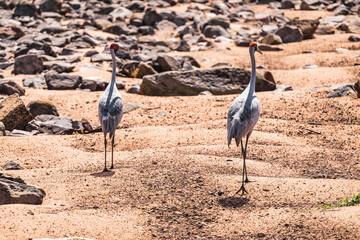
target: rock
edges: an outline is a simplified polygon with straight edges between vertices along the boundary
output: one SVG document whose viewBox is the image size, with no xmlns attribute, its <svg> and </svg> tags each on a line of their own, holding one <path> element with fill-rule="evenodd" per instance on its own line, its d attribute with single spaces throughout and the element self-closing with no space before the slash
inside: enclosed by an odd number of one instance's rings
<svg viewBox="0 0 360 240">
<path fill-rule="evenodd" d="M 200 30 L 204 33 L 206 27 L 209 26 L 219 26 L 226 30 L 226 29 L 230 28 L 230 22 L 228 18 L 223 16 L 218 16 L 213 18 L 212 18 L 204 22 L 200 25 Z"/>
<path fill-rule="evenodd" d="M 237 36 L 235 39 L 235 45 L 241 47 L 249 47 L 249 44 L 253 41 L 249 38 L 246 38 L 241 36 Z"/>
<path fill-rule="evenodd" d="M 36 8 L 34 4 L 22 3 L 18 3 L 15 8 L 14 11 L 14 16 L 17 17 L 26 16 L 35 17 L 36 13 Z"/>
<path fill-rule="evenodd" d="M 95 240 L 93 239 L 86 238 L 80 237 L 67 237 L 65 238 L 40 238 L 34 239 L 34 238 L 31 240 Z"/>
<path fill-rule="evenodd" d="M 91 58 L 91 62 L 97 62 L 108 61 L 112 61 L 112 58 L 110 54 L 104 53 L 100 53 L 102 54 L 97 54 L 92 56 Z"/>
<path fill-rule="evenodd" d="M 152 28 L 154 27 L 148 26 L 140 26 L 138 29 L 138 33 L 141 35 L 154 35 L 155 33 L 154 29 Z"/>
<path fill-rule="evenodd" d="M 319 66 L 315 64 L 306 64 L 304 67 L 304 69 L 312 69 L 320 67 Z"/>
<path fill-rule="evenodd" d="M 84 64 L 79 70 L 80 72 L 95 71 L 100 71 L 101 69 L 101 67 L 95 65 L 89 64 Z"/>
<path fill-rule="evenodd" d="M 352 84 L 341 84 L 333 87 L 334 91 L 329 93 L 327 97 L 330 98 L 340 97 L 347 96 L 353 93 L 354 93 L 354 85 Z"/>
<path fill-rule="evenodd" d="M 35 130 L 31 132 L 22 130 L 15 129 L 8 135 L 10 136 L 21 137 L 25 137 L 32 136 L 36 134 L 37 134 L 37 130 L 36 132 Z"/>
<path fill-rule="evenodd" d="M 282 85 L 277 85 L 277 87 L 275 91 L 279 92 L 288 91 L 292 91 L 293 90 L 292 86 Z"/>
<path fill-rule="evenodd" d="M 167 55 L 162 55 L 164 56 L 159 56 L 156 60 L 158 63 L 161 69 L 161 72 L 170 71 L 177 71 L 181 69 L 181 65 L 179 63 L 174 57 Z"/>
<path fill-rule="evenodd" d="M 354 89 L 357 93 L 357 97 L 360 98 L 360 80 L 358 80 L 354 85 Z"/>
<path fill-rule="evenodd" d="M 280 28 L 274 33 L 277 35 L 279 35 L 284 43 L 295 42 L 301 42 L 303 39 L 303 35 L 301 31 L 298 27 L 294 26 L 287 25 L 285 26 Z"/>
<path fill-rule="evenodd" d="M 84 55 L 84 57 L 90 57 L 94 55 L 99 54 L 100 53 L 96 50 L 91 50 L 87 51 Z"/>
<path fill-rule="evenodd" d="M 301 4 L 300 5 L 300 9 L 303 10 L 319 10 L 319 9 L 324 7 L 324 5 L 320 2 L 322 1 L 316 0 L 302 0 Z"/>
<path fill-rule="evenodd" d="M 269 13 L 263 12 L 265 13 L 257 13 L 255 16 L 255 18 L 256 20 L 261 22 L 264 23 L 268 24 L 271 20 L 271 17 Z"/>
<path fill-rule="evenodd" d="M 77 88 L 78 88 L 82 81 L 82 77 L 81 76 L 65 74 L 59 74 L 53 71 L 47 72 L 44 76 L 47 86 L 49 90 L 73 90 Z"/>
<path fill-rule="evenodd" d="M 24 36 L 25 34 L 22 30 L 22 29 L 16 26 L 6 26 L 4 27 L 0 27 L 0 37 L 1 39 L 16 40 Z"/>
<path fill-rule="evenodd" d="M 177 25 L 174 23 L 167 20 L 163 20 L 161 21 L 156 24 L 156 28 L 161 31 L 172 31 L 177 28 Z"/>
<path fill-rule="evenodd" d="M 149 65 L 145 63 L 141 62 L 139 65 L 138 69 L 139 69 L 136 75 L 134 76 L 137 78 L 141 78 L 148 75 L 152 75 L 157 73 L 157 71 L 155 70 Z"/>
<path fill-rule="evenodd" d="M 49 62 L 45 62 L 44 64 L 44 68 L 49 70 L 53 70 L 59 73 L 68 72 L 72 72 L 76 65 L 77 64 L 72 64 L 59 61 L 51 61 Z"/>
<path fill-rule="evenodd" d="M 245 89 L 249 82 L 251 73 L 247 70 L 236 68 L 214 68 L 212 69 L 203 69 L 180 72 L 176 71 L 162 73 L 144 77 L 140 89 L 140 94 L 156 96 L 167 96 L 182 95 L 186 96 L 191 95 L 197 95 L 201 92 L 208 91 L 215 95 L 220 95 L 240 93 Z M 276 85 L 266 80 L 259 75 L 257 75 L 256 86 L 256 91 L 270 91 L 276 89 Z"/>
<path fill-rule="evenodd" d="M 204 36 L 210 38 L 214 38 L 220 36 L 226 37 L 229 38 L 231 37 L 229 33 L 223 28 L 220 26 L 216 26 L 208 25 L 210 26 L 206 26 L 203 32 Z"/>
<path fill-rule="evenodd" d="M 43 89 L 46 85 L 46 83 L 44 79 L 40 77 L 34 77 L 30 78 L 26 78 L 22 80 L 24 88 L 25 87 L 26 87 L 38 89 Z"/>
<path fill-rule="evenodd" d="M 41 58 L 35 55 L 23 55 L 25 56 L 20 56 L 15 59 L 14 68 L 14 74 L 34 74 L 41 73 L 43 70 L 43 62 Z"/>
<path fill-rule="evenodd" d="M 262 32 L 260 33 L 263 35 L 273 34 L 278 30 L 278 26 L 276 25 L 263 25 L 261 29 Z"/>
<path fill-rule="evenodd" d="M 281 9 L 291 9 L 295 7 L 295 5 L 294 0 L 282 0 L 281 3 Z"/>
<path fill-rule="evenodd" d="M 79 52 L 73 49 L 67 48 L 63 48 L 59 53 L 59 55 L 64 56 L 73 55 L 79 53 Z"/>
<path fill-rule="evenodd" d="M 139 108 L 142 108 L 143 106 L 142 104 L 136 103 L 125 103 L 123 106 L 124 115 L 125 114 L 135 110 Z"/>
<path fill-rule="evenodd" d="M 334 11 L 333 13 L 335 16 L 344 15 L 348 15 L 352 13 L 347 9 L 347 7 L 343 5 L 339 5 Z"/>
<path fill-rule="evenodd" d="M 62 3 L 62 0 L 38 0 L 40 1 L 35 1 L 35 4 L 38 5 L 41 12 L 60 12 Z"/>
<path fill-rule="evenodd" d="M 261 44 L 263 45 L 259 45 L 258 48 L 262 51 L 282 51 L 283 49 L 283 48 L 271 46 L 272 45 Z"/>
<path fill-rule="evenodd" d="M 15 176 L 8 173 L 2 172 L 0 170 L 0 178 L 9 180 L 20 183 L 26 184 L 24 180 L 19 176 Z"/>
<path fill-rule="evenodd" d="M 0 205 L 7 204 L 42 204 L 44 198 L 46 194 L 44 190 L 35 186 L 28 185 L 3 178 L 0 178 Z"/>
<path fill-rule="evenodd" d="M 293 21 L 292 19 L 293 24 L 297 26 L 301 31 L 303 35 L 303 39 L 311 39 L 317 28 L 320 22 L 318 21 L 320 20 L 300 20 L 294 19 Z"/>
<path fill-rule="evenodd" d="M 91 91 L 96 91 L 97 89 L 97 82 L 93 80 L 89 79 L 84 79 L 81 84 L 80 87 L 80 89 L 89 89 Z"/>
<path fill-rule="evenodd" d="M 161 15 L 158 14 L 155 9 L 151 8 L 150 8 L 146 9 L 146 10 L 142 20 L 144 25 L 155 26 L 156 24 L 157 23 L 161 21 L 162 19 Z"/>
<path fill-rule="evenodd" d="M 129 29 L 125 23 L 121 22 L 120 23 L 112 24 L 104 29 L 103 30 L 104 32 L 108 32 L 113 34 L 120 35 L 124 34 L 127 35 L 133 35 L 137 33 L 137 31 L 135 30 Z"/>
<path fill-rule="evenodd" d="M 201 96 L 212 96 L 213 94 L 209 91 L 203 91 L 198 94 Z"/>
<path fill-rule="evenodd" d="M 280 36 L 273 34 L 269 34 L 265 36 L 259 40 L 261 43 L 266 44 L 282 44 L 282 40 Z"/>
<path fill-rule="evenodd" d="M 348 40 L 352 42 L 359 42 L 360 41 L 360 37 L 358 37 L 353 35 L 349 37 Z"/>
<path fill-rule="evenodd" d="M 25 90 L 16 83 L 10 80 L 0 80 L 0 94 L 8 95 L 17 94 L 20 96 L 22 96 L 25 94 Z"/>
<path fill-rule="evenodd" d="M 55 105 L 50 102 L 44 101 L 31 101 L 27 106 L 28 111 L 30 112 L 33 117 L 44 114 L 51 115 L 59 116 Z"/>
<path fill-rule="evenodd" d="M 126 8 L 122 7 L 116 7 L 113 11 L 108 14 L 116 21 L 118 20 L 120 21 L 124 21 L 126 19 L 130 19 L 133 13 L 132 11 Z"/>
<path fill-rule="evenodd" d="M 5 126 L 0 120 L 0 136 L 5 136 L 6 134 L 5 132 L 6 128 L 5 130 Z"/>
<path fill-rule="evenodd" d="M 22 165 L 18 163 L 13 161 L 10 161 L 8 162 L 2 166 L 2 169 L 5 170 L 19 170 L 23 169 Z"/>
<path fill-rule="evenodd" d="M 81 129 L 83 129 L 81 122 L 77 121 L 73 121 L 70 117 L 62 117 L 51 115 L 38 115 L 31 121 L 27 124 L 26 129 L 27 131 L 31 131 L 36 130 L 41 133 L 53 134 L 60 135 L 73 134 L 74 132 L 81 131 Z"/>
<path fill-rule="evenodd" d="M 19 94 L 14 94 L 7 98 L 1 102 L 0 103 L 0 120 L 5 126 L 6 130 L 12 131 L 14 129 L 24 129 L 27 123 L 32 120 L 32 116 L 31 115 L 26 108 L 24 104 L 18 95 Z"/>
<path fill-rule="evenodd" d="M 140 91 L 140 84 L 138 83 L 134 84 L 127 90 L 127 93 L 131 93 L 138 94 Z"/>
<path fill-rule="evenodd" d="M 271 72 L 267 71 L 264 73 L 264 78 L 270 83 L 274 85 L 276 85 L 274 78 Z"/>
</svg>

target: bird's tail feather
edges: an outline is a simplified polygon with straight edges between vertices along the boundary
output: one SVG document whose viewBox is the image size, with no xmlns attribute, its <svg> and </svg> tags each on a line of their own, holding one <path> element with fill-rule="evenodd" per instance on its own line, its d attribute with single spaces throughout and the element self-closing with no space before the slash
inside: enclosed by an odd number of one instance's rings
<svg viewBox="0 0 360 240">
<path fill-rule="evenodd" d="M 105 138 L 109 133 L 110 140 L 112 138 L 114 133 L 116 129 L 115 122 L 115 118 L 111 116 L 104 116 L 102 121 L 103 125 L 102 126 Z"/>
</svg>

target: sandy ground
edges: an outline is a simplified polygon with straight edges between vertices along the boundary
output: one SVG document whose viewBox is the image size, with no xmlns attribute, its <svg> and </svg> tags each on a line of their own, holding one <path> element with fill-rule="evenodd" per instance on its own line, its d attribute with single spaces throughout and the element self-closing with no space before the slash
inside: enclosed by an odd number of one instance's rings
<svg viewBox="0 0 360 240">
<path fill-rule="evenodd" d="M 291 85 L 294 90 L 286 92 L 257 92 L 261 107 L 261 116 L 249 141 L 247 167 L 251 182 L 246 186 L 249 194 L 244 196 L 234 195 L 241 183 L 242 164 L 240 150 L 233 144 L 229 149 L 226 140 L 226 120 L 228 107 L 236 95 L 219 96 L 171 97 L 149 97 L 121 92 L 125 103 L 142 103 L 145 107 L 125 115 L 116 135 L 115 160 L 115 170 L 106 174 L 101 173 L 104 163 L 103 134 L 99 133 L 86 135 L 15 137 L 0 137 L 0 166 L 11 160 L 22 163 L 25 169 L 8 172 L 20 176 L 28 183 L 42 187 L 47 194 L 42 205 L 0 205 L 0 239 L 56 238 L 77 236 L 95 239 L 227 239 L 358 239 L 360 232 L 360 206 L 317 210 L 318 206 L 325 203 L 342 200 L 360 193 L 360 149 L 358 137 L 360 133 L 360 101 L 353 95 L 340 98 L 327 98 L 331 85 L 354 82 L 359 79 L 360 67 L 353 64 L 359 60 L 353 57 L 360 53 L 359 46 L 348 41 L 349 33 L 339 35 L 317 36 L 311 40 L 283 45 L 284 52 L 266 52 L 262 55 L 257 55 L 257 64 L 266 66 L 273 74 L 278 84 Z M 47 100 L 55 104 L 60 114 L 75 119 L 85 118 L 98 125 L 97 102 L 101 92 L 57 91 L 26 89 L 26 94 L 22 99 L 26 104 L 33 100 Z M 182 53 L 196 58 L 204 68 L 219 62 L 228 62 L 237 67 L 251 67 L 247 48 L 239 48 L 231 44 L 223 44 L 218 51 Z M 100 76 L 110 80 L 109 64 L 104 64 L 103 71 L 73 73 L 84 76 Z M 14 76 L 5 71 L 4 76 L 20 83 L 24 75 Z M 341 47 L 354 50 L 339 54 L 334 50 Z M 303 69 L 304 64 L 318 64 L 319 68 Z M 128 86 L 142 79 L 125 79 Z M 316 18 L 326 13 L 313 12 L 312 18 Z M 315 50 L 314 54 L 302 54 L 303 50 Z M 160 112 L 165 112 L 166 116 L 150 117 Z M 293 17 L 302 14 L 298 11 L 288 13 Z M 90 60 L 85 59 L 77 68 Z M 224 191 L 220 197 L 218 191 Z"/>
</svg>

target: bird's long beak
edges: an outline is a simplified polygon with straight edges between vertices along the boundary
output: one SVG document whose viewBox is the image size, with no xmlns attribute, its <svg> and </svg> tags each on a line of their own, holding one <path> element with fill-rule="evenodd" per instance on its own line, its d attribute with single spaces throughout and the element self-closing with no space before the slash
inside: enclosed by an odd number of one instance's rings
<svg viewBox="0 0 360 240">
<path fill-rule="evenodd" d="M 261 55 L 262 53 L 262 51 L 258 48 L 256 48 L 256 51 L 260 53 Z"/>
</svg>

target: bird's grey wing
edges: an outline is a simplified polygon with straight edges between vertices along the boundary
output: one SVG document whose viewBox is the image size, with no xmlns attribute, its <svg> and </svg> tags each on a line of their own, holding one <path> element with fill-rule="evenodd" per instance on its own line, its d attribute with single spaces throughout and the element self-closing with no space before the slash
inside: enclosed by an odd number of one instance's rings
<svg viewBox="0 0 360 240">
<path fill-rule="evenodd" d="M 243 109 L 245 104 L 246 99 L 244 98 L 236 98 L 232 103 L 228 111 L 227 126 L 227 131 L 228 145 L 230 145 L 232 137 L 233 138 L 235 138 L 238 146 L 239 140 L 235 137 L 239 135 L 239 131 L 241 131 L 241 127 L 240 123 L 239 114 Z"/>
<path fill-rule="evenodd" d="M 121 96 L 116 96 L 111 100 L 110 105 L 109 112 L 110 116 L 114 117 L 115 121 L 115 125 L 117 126 L 120 122 L 122 118 L 123 114 L 123 102 Z"/>
</svg>

